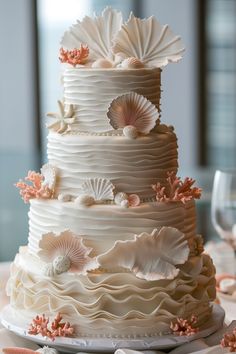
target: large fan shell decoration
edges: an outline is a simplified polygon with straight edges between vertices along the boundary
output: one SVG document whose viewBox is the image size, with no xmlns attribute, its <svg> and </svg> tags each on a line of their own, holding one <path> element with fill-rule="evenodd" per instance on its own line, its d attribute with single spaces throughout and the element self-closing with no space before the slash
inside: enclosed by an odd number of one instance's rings
<svg viewBox="0 0 236 354">
<path fill-rule="evenodd" d="M 159 113 L 155 105 L 150 102 L 147 98 L 134 92 L 130 92 L 130 93 L 122 95 L 114 99 L 109 106 L 107 115 L 110 121 L 111 126 L 115 129 L 123 128 L 124 135 L 130 138 L 136 138 L 138 135 L 138 133 L 147 134 L 152 130 L 159 121 Z"/>
<path fill-rule="evenodd" d="M 51 275 L 60 274 L 68 271 L 75 272 L 82 274 L 86 274 L 88 270 L 94 269 L 94 260 L 88 256 L 92 250 L 92 249 L 85 246 L 82 238 L 74 234 L 69 230 L 66 230 L 57 235 L 52 232 L 43 235 L 39 243 L 39 248 L 38 255 L 43 261 L 47 262 L 47 267 L 46 265 L 45 271 L 47 271 L 47 275 Z"/>
<path fill-rule="evenodd" d="M 128 21 L 122 27 L 115 38 L 113 48 L 112 47 L 113 52 L 124 59 L 131 58 L 136 58 L 144 65 L 148 67 L 164 67 L 170 62 L 178 62 L 182 57 L 184 50 L 184 46 L 180 36 L 174 34 L 168 25 L 162 25 L 152 16 L 147 19 L 141 19 L 137 18 L 131 13 Z"/>
<path fill-rule="evenodd" d="M 82 21 L 78 20 L 76 24 L 71 27 L 64 35 L 61 41 L 61 44 L 64 48 L 69 49 L 79 48 L 83 45 L 86 45 L 89 49 L 89 59 L 94 62 L 98 60 L 105 59 L 108 63 L 103 62 L 105 61 L 100 61 L 102 67 L 110 62 L 115 62 L 116 56 L 112 51 L 112 43 L 114 39 L 121 27 L 122 23 L 122 13 L 109 7 L 106 7 L 100 16 L 94 16 L 94 18 L 88 17 L 89 16 L 84 17 Z"/>
<path fill-rule="evenodd" d="M 173 279 L 178 275 L 179 269 L 175 266 L 185 263 L 187 260 L 190 252 L 188 244 L 183 233 L 176 229 L 171 227 L 163 227 L 158 229 L 154 229 L 151 234 L 143 233 L 139 235 L 135 235 L 134 239 L 125 241 L 117 241 L 113 247 L 105 253 L 97 257 L 97 262 L 102 268 L 111 269 L 122 267 L 131 271 L 139 278 L 149 280 L 151 281 L 163 279 Z"/>
</svg>

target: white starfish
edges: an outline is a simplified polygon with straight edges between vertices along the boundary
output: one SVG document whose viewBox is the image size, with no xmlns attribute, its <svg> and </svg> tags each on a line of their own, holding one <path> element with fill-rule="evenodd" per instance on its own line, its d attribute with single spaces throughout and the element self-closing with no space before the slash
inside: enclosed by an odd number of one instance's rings
<svg viewBox="0 0 236 354">
<path fill-rule="evenodd" d="M 71 126 L 75 121 L 76 117 L 74 115 L 74 111 L 73 106 L 74 105 L 70 104 L 67 112 L 65 112 L 65 107 L 64 103 L 59 100 L 58 99 L 59 113 L 48 113 L 47 116 L 55 119 L 56 120 L 54 123 L 50 124 L 47 125 L 47 128 L 55 131 L 58 133 L 65 133 L 70 131 L 71 130 Z"/>
</svg>

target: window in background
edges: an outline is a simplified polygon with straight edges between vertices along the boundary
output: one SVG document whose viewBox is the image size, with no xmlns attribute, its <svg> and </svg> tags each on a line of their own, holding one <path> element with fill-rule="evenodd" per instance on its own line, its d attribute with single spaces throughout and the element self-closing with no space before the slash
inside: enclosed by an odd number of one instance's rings
<svg viewBox="0 0 236 354">
<path fill-rule="evenodd" d="M 205 3 L 206 9 L 205 25 L 206 31 L 206 97 L 207 97 L 205 130 L 206 148 L 206 160 L 205 162 L 207 166 L 226 167 L 236 167 L 236 39 L 236 0 L 209 0 Z"/>
<path fill-rule="evenodd" d="M 61 67 L 58 59 L 60 46 L 60 41 L 64 33 L 72 24 L 76 23 L 77 19 L 81 20 L 86 15 L 91 16 L 94 12 L 99 13 L 108 5 L 121 10 L 126 18 L 132 9 L 137 14 L 136 10 L 140 0 L 128 0 L 124 1 L 112 0 L 108 1 L 98 0 L 59 0 L 37 0 L 38 24 L 39 50 L 40 85 L 40 100 L 42 143 L 43 155 L 43 159 L 46 160 L 46 142 L 47 130 L 45 129 L 46 117 L 46 112 L 58 111 L 57 100 L 62 98 L 63 95 L 61 81 Z"/>
<path fill-rule="evenodd" d="M 40 165 L 39 144 L 39 139 L 37 121 L 37 72 L 35 63 L 37 62 L 37 54 L 35 42 L 36 30 L 35 1 L 23 0 L 10 0 L 6 1 L 0 1 L 0 46 L 2 55 L 0 57 L 1 76 L 0 85 L 0 98 L 1 110 L 0 119 L 1 123 L 0 140 L 0 164 L 1 168 L 0 181 L 0 262 L 12 259 L 18 250 L 19 246 L 27 243 L 28 231 L 28 221 L 27 214 L 28 208 L 21 199 L 17 190 L 14 186 L 18 179 L 27 175 L 27 171 L 30 169 L 38 170 Z"/>
</svg>

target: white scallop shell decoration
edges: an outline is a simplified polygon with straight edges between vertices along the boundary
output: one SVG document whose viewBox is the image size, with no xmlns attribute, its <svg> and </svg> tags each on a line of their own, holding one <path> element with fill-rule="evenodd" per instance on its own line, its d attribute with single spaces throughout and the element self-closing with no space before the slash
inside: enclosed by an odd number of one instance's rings
<svg viewBox="0 0 236 354">
<path fill-rule="evenodd" d="M 85 274 L 89 270 L 94 269 L 94 260 L 88 256 L 92 250 L 92 249 L 85 246 L 82 238 L 74 234 L 69 230 L 67 230 L 57 235 L 52 232 L 43 235 L 39 243 L 39 248 L 38 255 L 43 261 L 52 263 L 53 267 L 53 273 L 50 269 L 50 264 L 44 269 L 48 271 L 49 276 L 51 271 L 51 273 L 59 274 L 61 272 L 69 270 L 73 272 L 77 272 L 81 274 Z M 59 271 L 56 271 L 58 267 Z"/>
<path fill-rule="evenodd" d="M 155 126 L 158 121 L 159 123 L 159 114 L 157 108 L 145 97 L 134 92 L 130 92 L 130 93 L 122 95 L 116 98 L 111 102 L 107 115 L 110 121 L 111 126 L 115 129 L 124 128 L 127 126 L 135 127 L 137 131 L 144 134 L 148 134 Z M 131 131 L 131 137 L 133 137 L 133 131 Z M 131 130 L 129 127 L 129 131 Z"/>
<path fill-rule="evenodd" d="M 104 58 L 113 61 L 115 60 L 115 56 L 111 49 L 112 47 L 113 40 L 117 34 L 121 27 L 122 23 L 122 13 L 110 7 L 106 7 L 102 12 L 101 16 L 94 16 L 94 18 L 88 17 L 89 16 L 84 17 L 82 21 L 78 20 L 76 24 L 71 27 L 64 35 L 61 41 L 61 44 L 64 48 L 69 49 L 80 48 L 81 44 L 86 44 L 89 49 L 89 57 L 92 61 L 96 61 L 97 59 Z"/>
<path fill-rule="evenodd" d="M 122 68 L 127 69 L 140 69 L 145 67 L 143 63 L 138 59 L 134 57 L 129 57 L 131 58 L 128 58 L 122 61 L 121 66 Z"/>
<path fill-rule="evenodd" d="M 106 269 L 113 269 L 119 267 L 125 268 L 135 273 L 138 278 L 149 280 L 151 281 L 163 279 L 173 279 L 178 275 L 179 269 L 175 266 L 187 262 L 189 254 L 189 247 L 184 234 L 175 228 L 169 227 L 163 227 L 158 229 L 154 229 L 151 234 L 143 233 L 139 235 L 135 235 L 134 239 L 125 241 L 116 241 L 113 247 L 105 253 L 97 257 L 97 261 L 100 266 Z"/>
<path fill-rule="evenodd" d="M 124 59 L 127 58 L 134 57 L 140 60 L 145 66 L 152 67 L 164 67 L 170 62 L 178 62 L 182 57 L 184 50 L 184 46 L 182 42 L 181 37 L 174 34 L 168 25 L 162 25 L 152 16 L 146 19 L 142 19 L 136 18 L 131 12 L 129 19 L 121 28 L 114 40 L 113 52 Z"/>
<path fill-rule="evenodd" d="M 52 165 L 48 163 L 46 164 L 44 164 L 41 169 L 41 174 L 42 174 L 44 178 L 43 185 L 47 185 L 49 188 L 53 190 L 55 187 L 56 181 L 56 177 L 57 169 Z"/>
<path fill-rule="evenodd" d="M 104 178 L 89 178 L 82 184 L 81 189 L 83 194 L 95 198 L 93 199 L 97 201 L 110 200 L 114 200 L 114 195 L 113 191 L 115 187 L 114 186 L 108 179 Z"/>
</svg>

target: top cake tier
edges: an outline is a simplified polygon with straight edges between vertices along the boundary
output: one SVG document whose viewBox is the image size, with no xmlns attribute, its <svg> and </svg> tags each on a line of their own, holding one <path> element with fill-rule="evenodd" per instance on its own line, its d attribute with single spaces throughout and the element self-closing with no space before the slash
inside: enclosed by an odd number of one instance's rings
<svg viewBox="0 0 236 354">
<path fill-rule="evenodd" d="M 71 131 L 82 131 L 96 133 L 111 131 L 113 128 L 110 124 L 107 114 L 111 102 L 117 97 L 131 92 L 135 92 L 147 98 L 160 112 L 160 75 L 161 71 L 159 68 L 149 69 L 97 69 L 75 68 L 67 67 L 63 74 L 64 99 L 65 105 L 73 105 L 75 120 L 71 127 Z"/>
</svg>

